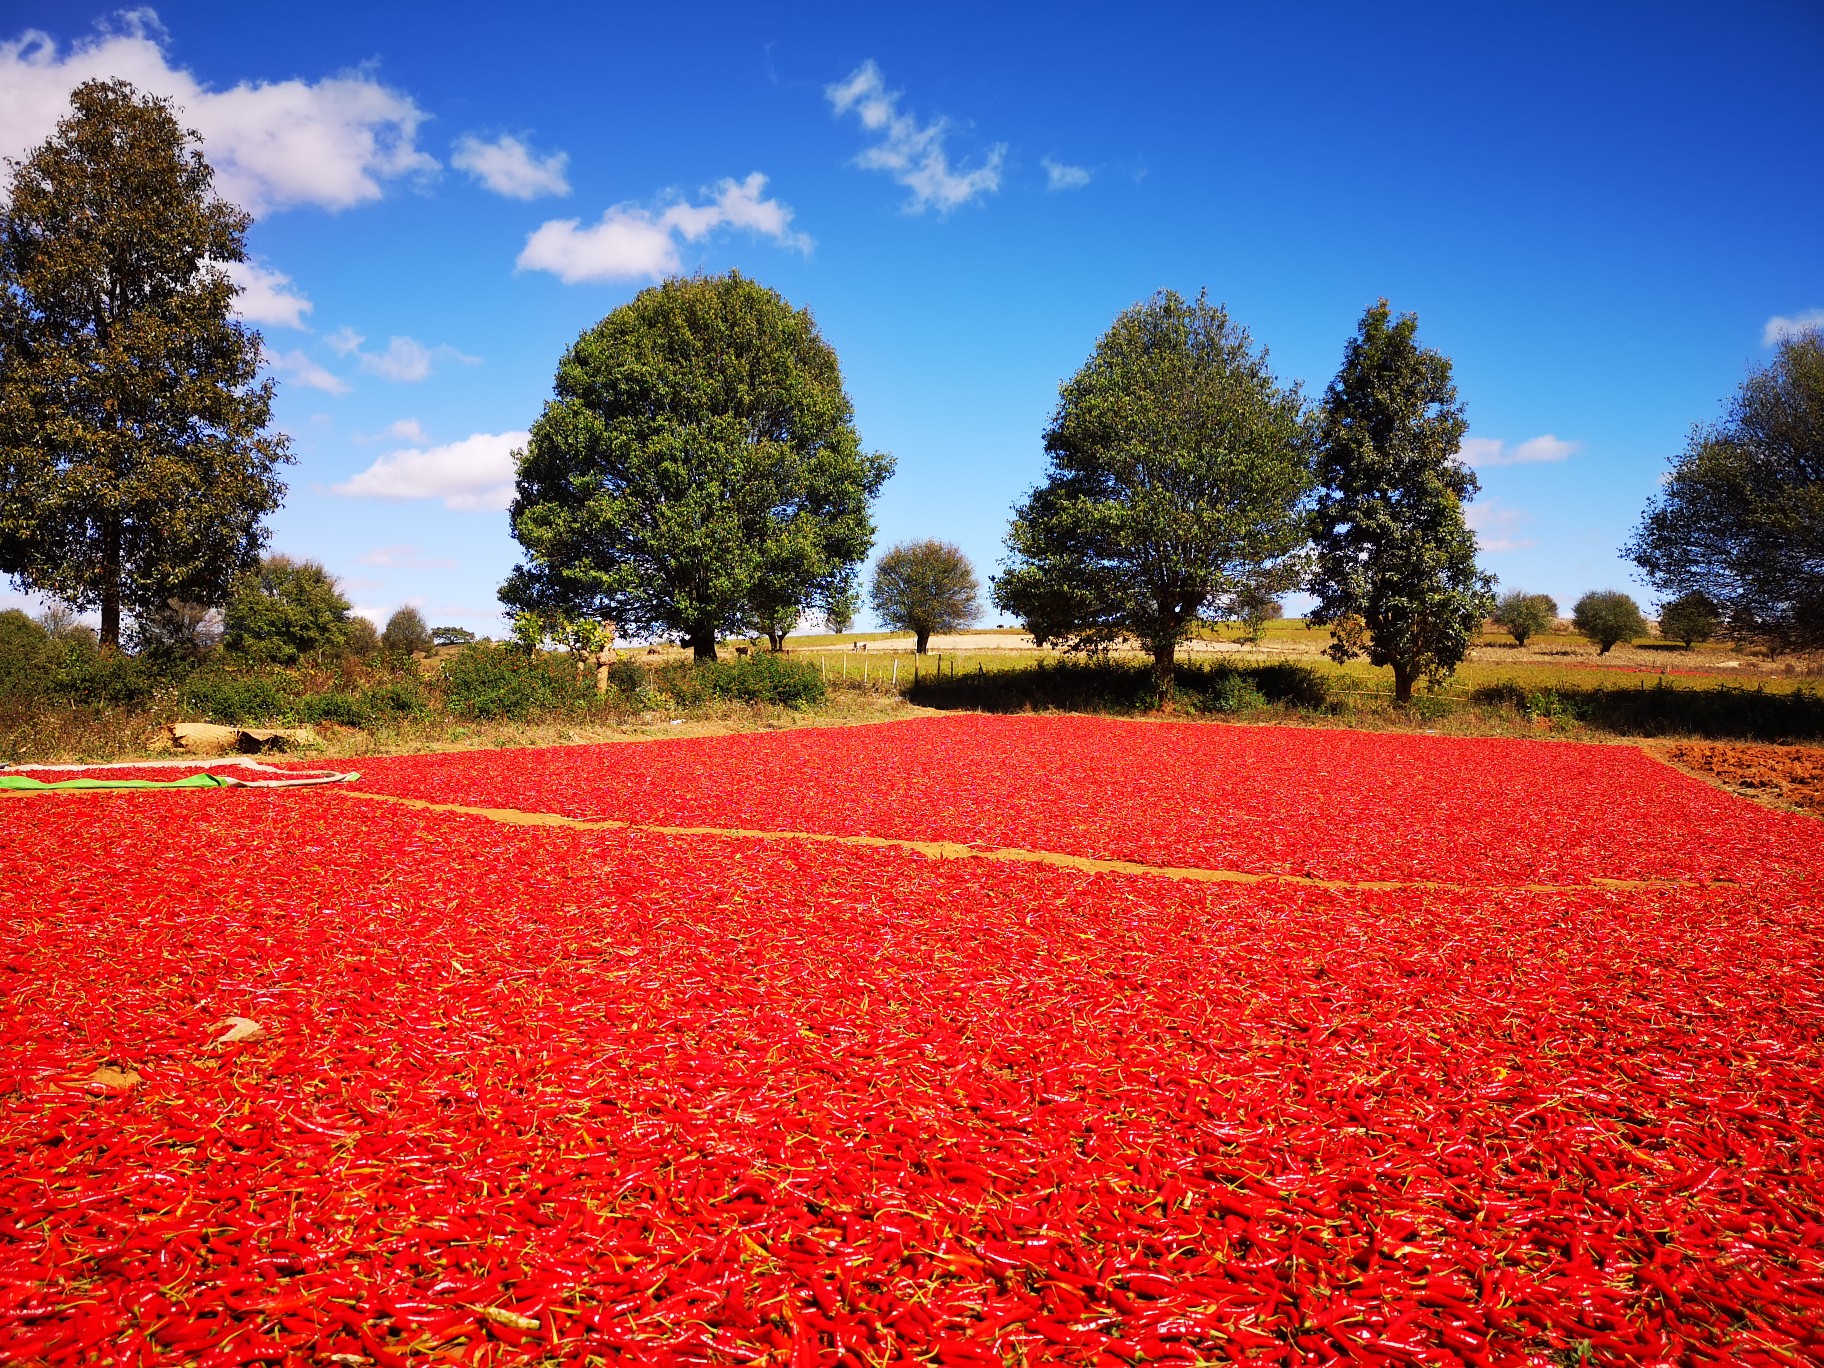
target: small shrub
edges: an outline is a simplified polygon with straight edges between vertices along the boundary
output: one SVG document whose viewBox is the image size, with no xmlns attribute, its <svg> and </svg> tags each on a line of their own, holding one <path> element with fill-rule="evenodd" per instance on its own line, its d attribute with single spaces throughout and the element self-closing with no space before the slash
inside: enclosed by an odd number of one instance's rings
<svg viewBox="0 0 1824 1368">
<path fill-rule="evenodd" d="M 723 699 L 777 704 L 797 708 L 814 706 L 824 700 L 827 688 L 819 670 L 808 662 L 794 661 L 782 655 L 764 653 L 728 662 L 717 662 L 699 667 L 700 681 L 710 696 Z"/>
<path fill-rule="evenodd" d="M 365 727 L 369 721 L 369 713 L 360 697 L 339 689 L 309 695 L 299 700 L 294 710 L 295 719 L 302 722 L 328 722 L 350 727 Z"/>
<path fill-rule="evenodd" d="M 444 662 L 440 672 L 446 704 L 451 712 L 478 719 L 526 719 L 536 714 L 576 710 L 594 699 L 593 681 L 584 678 L 568 658 L 528 654 L 514 647 L 468 644 Z"/>
<path fill-rule="evenodd" d="M 275 676 L 200 672 L 186 680 L 180 692 L 180 706 L 183 711 L 199 716 L 203 720 L 230 725 L 254 723 L 284 719 L 290 715 L 291 701 L 289 693 Z"/>
</svg>

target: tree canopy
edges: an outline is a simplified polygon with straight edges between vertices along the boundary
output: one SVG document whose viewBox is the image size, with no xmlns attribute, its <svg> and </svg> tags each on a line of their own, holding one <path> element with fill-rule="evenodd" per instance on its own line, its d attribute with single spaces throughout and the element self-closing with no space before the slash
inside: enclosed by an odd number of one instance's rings
<svg viewBox="0 0 1824 1368">
<path fill-rule="evenodd" d="M 1493 603 L 1492 580 L 1476 568 L 1474 536 L 1465 522 L 1462 504 L 1480 488 L 1474 473 L 1456 458 L 1467 426 L 1446 356 L 1416 343 L 1417 315 L 1393 316 L 1384 298 L 1365 312 L 1321 407 L 1317 439 L 1316 570 L 1310 587 L 1318 602 L 1306 620 L 1333 628 L 1332 655 L 1340 661 L 1365 653 L 1372 664 L 1393 668 L 1396 701 L 1408 702 L 1418 677 L 1441 682 L 1462 660 Z"/>
<path fill-rule="evenodd" d="M 274 554 L 262 559 L 256 568 L 237 578 L 225 609 L 223 646 L 229 653 L 254 662 L 282 665 L 294 664 L 303 658 L 342 649 L 350 638 L 350 603 L 340 594 L 334 577 L 319 563 Z"/>
<path fill-rule="evenodd" d="M 1599 646 L 1599 654 L 1606 654 L 1616 645 L 1647 635 L 1648 627 L 1639 607 L 1632 597 L 1620 591 L 1592 591 L 1582 596 L 1573 609 L 1573 626 L 1577 632 Z"/>
<path fill-rule="evenodd" d="M 519 465 L 511 528 L 527 554 L 500 592 L 513 609 L 612 620 L 626 633 L 682 636 L 700 659 L 714 659 L 717 635 L 756 628 L 780 634 L 806 609 L 827 609 L 855 586 L 856 568 L 873 541 L 870 505 L 894 467 L 890 457 L 863 451 L 836 358 L 808 311 L 794 309 L 776 293 L 737 274 L 671 279 L 638 295 L 580 338 L 559 362 L 554 397 L 534 424 Z"/>
<path fill-rule="evenodd" d="M 1712 639 L 1722 627 L 1722 616 L 1718 605 L 1700 591 L 1691 591 L 1664 604 L 1660 609 L 1659 624 L 1661 636 L 1682 642 L 1689 648 Z"/>
<path fill-rule="evenodd" d="M 165 100 L 141 95 L 125 81 L 88 81 L 74 90 L 71 112 L 48 140 L 12 169 L 8 203 L 0 211 L 0 570 L 23 587 L 100 614 L 102 644 L 119 644 L 123 609 L 155 612 L 170 600 L 219 605 L 233 577 L 256 561 L 263 539 L 260 521 L 278 506 L 285 489 L 273 471 L 289 457 L 286 437 L 268 430 L 273 383 L 256 381 L 261 339 L 229 315 L 237 290 L 219 264 L 243 260 L 247 214 L 212 195 L 212 170 Z"/>
<path fill-rule="evenodd" d="M 1824 649 L 1824 333 L 1815 328 L 1782 340 L 1771 363 L 1753 372 L 1738 389 L 1720 422 L 1694 429 L 1682 454 L 1674 458 L 1661 494 L 1647 509 L 1626 551 L 1659 592 L 1675 596 L 1699 591 L 1718 607 L 1734 635 L 1763 642 L 1778 650 Z"/>
<path fill-rule="evenodd" d="M 387 650 L 407 654 L 415 654 L 430 651 L 435 644 L 430 629 L 418 609 L 407 604 L 391 614 L 381 633 L 381 642 Z"/>
<path fill-rule="evenodd" d="M 974 621 L 979 612 L 979 588 L 972 564 L 958 546 L 937 539 L 897 544 L 877 561 L 869 597 L 874 612 L 888 627 L 914 633 L 916 653 L 925 654 L 932 634 L 958 630 Z"/>
<path fill-rule="evenodd" d="M 1197 621 L 1250 587 L 1278 581 L 1305 540 L 1302 509 L 1311 484 L 1300 394 L 1278 384 L 1246 330 L 1201 294 L 1192 302 L 1167 289 L 1121 313 L 1080 371 L 1065 384 L 1043 441 L 1051 463 L 1046 481 L 1017 508 L 1007 538 L 1009 561 L 992 587 L 995 605 L 1022 620 L 1039 642 L 1060 641 L 1069 649 L 1094 649 L 1131 636 L 1153 655 L 1156 686 L 1169 697 L 1176 648 Z"/>
<path fill-rule="evenodd" d="M 1493 622 L 1511 635 L 1519 646 L 1523 647 L 1532 636 L 1550 629 L 1556 621 L 1558 610 L 1556 602 L 1550 595 L 1530 593 L 1523 590 L 1515 590 L 1502 595 L 1496 604 L 1492 617 Z"/>
</svg>

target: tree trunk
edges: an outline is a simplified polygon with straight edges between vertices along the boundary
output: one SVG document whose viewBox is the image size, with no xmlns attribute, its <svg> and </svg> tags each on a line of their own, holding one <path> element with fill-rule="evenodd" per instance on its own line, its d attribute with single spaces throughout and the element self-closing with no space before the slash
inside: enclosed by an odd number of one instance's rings
<svg viewBox="0 0 1824 1368">
<path fill-rule="evenodd" d="M 776 632 L 768 630 L 767 634 L 771 653 L 781 653 L 786 635 L 783 631 Z"/>
<path fill-rule="evenodd" d="M 916 654 L 921 655 L 927 654 L 928 644 L 930 636 L 930 631 L 921 631 L 916 633 Z"/>
<path fill-rule="evenodd" d="M 1406 705 L 1410 703 L 1418 672 L 1415 667 L 1398 662 L 1393 663 L 1395 686 L 1394 699 L 1397 705 Z"/>
<path fill-rule="evenodd" d="M 121 535 L 118 521 L 112 515 L 103 521 L 102 569 L 100 645 L 104 648 L 118 648 L 120 639 L 121 605 Z"/>
<path fill-rule="evenodd" d="M 694 659 L 698 662 L 713 661 L 717 660 L 716 639 L 713 629 L 704 631 L 693 631 L 687 640 L 693 651 Z"/>
<path fill-rule="evenodd" d="M 1153 674 L 1161 708 L 1169 708 L 1172 701 L 1175 664 L 1175 642 L 1168 641 L 1154 646 L 1154 657 Z"/>
</svg>

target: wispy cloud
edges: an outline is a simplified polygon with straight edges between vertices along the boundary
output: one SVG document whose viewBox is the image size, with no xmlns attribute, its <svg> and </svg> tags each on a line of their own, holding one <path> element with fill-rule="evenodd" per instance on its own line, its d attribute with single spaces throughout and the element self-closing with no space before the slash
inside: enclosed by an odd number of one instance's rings
<svg viewBox="0 0 1824 1368">
<path fill-rule="evenodd" d="M 1767 319 L 1763 333 L 1763 347 L 1773 347 L 1783 340 L 1811 329 L 1824 328 L 1824 308 L 1805 310 L 1793 316 L 1776 315 Z"/>
<path fill-rule="evenodd" d="M 236 315 L 251 323 L 302 329 L 306 327 L 303 316 L 313 310 L 312 301 L 291 288 L 291 277 L 254 261 L 215 263 L 240 290 L 234 305 Z"/>
<path fill-rule="evenodd" d="M 529 200 L 545 196 L 567 196 L 571 189 L 566 176 L 568 154 L 560 151 L 539 157 L 522 139 L 505 134 L 492 141 L 485 141 L 472 134 L 464 134 L 454 145 L 450 162 L 493 193 L 509 198 Z"/>
<path fill-rule="evenodd" d="M 812 239 L 792 229 L 793 210 L 777 199 L 763 197 L 767 178 L 757 171 L 740 182 L 728 177 L 702 193 L 709 197 L 696 205 L 680 199 L 659 211 L 624 204 L 609 209 L 598 222 L 585 228 L 578 219 L 550 220 L 531 233 L 517 261 L 518 269 L 548 271 L 567 284 L 648 278 L 655 279 L 681 270 L 680 243 L 700 241 L 720 227 L 743 228 L 785 247 L 809 252 Z"/>
<path fill-rule="evenodd" d="M 1466 523 L 1476 534 L 1479 549 L 1485 553 L 1503 553 L 1527 548 L 1536 544 L 1536 539 L 1512 535 L 1532 519 L 1525 510 L 1504 507 L 1493 499 L 1474 502 L 1465 510 Z"/>
<path fill-rule="evenodd" d="M 347 393 L 350 387 L 347 382 L 330 372 L 299 350 L 284 352 L 265 352 L 263 359 L 266 366 L 283 380 L 308 388 L 336 395 Z"/>
<path fill-rule="evenodd" d="M 1459 448 L 1459 458 L 1467 464 L 1478 468 L 1524 464 L 1551 463 L 1564 460 L 1582 449 L 1582 442 L 1562 440 L 1551 434 L 1544 434 L 1510 446 L 1502 440 L 1489 438 L 1465 438 Z"/>
<path fill-rule="evenodd" d="M 358 557 L 359 564 L 395 568 L 432 569 L 454 568 L 458 562 L 450 558 L 429 556 L 418 546 L 411 544 L 397 544 L 378 547 Z"/>
<path fill-rule="evenodd" d="M 1084 167 L 1058 162 L 1049 156 L 1041 157 L 1041 164 L 1048 174 L 1047 190 L 1054 191 L 1079 189 L 1088 185 L 1093 177 L 1091 171 Z"/>
<path fill-rule="evenodd" d="M 496 434 L 478 433 L 456 442 L 426 449 L 412 448 L 390 452 L 343 483 L 332 486 L 332 492 L 343 496 L 397 500 L 439 499 L 450 510 L 473 512 L 505 510 L 513 499 L 516 470 L 513 452 L 528 441 L 527 431 Z"/>
<path fill-rule="evenodd" d="M 447 344 L 431 347 L 409 336 L 392 335 L 385 351 L 370 351 L 362 349 L 368 338 L 351 327 L 344 325 L 324 337 L 324 341 L 338 356 L 354 358 L 363 371 L 397 383 L 415 383 L 428 378 L 434 372 L 437 362 L 447 360 L 470 365 L 479 364 L 480 358 L 468 355 Z M 416 419 L 406 420 L 415 425 Z"/>
<path fill-rule="evenodd" d="M 47 137 L 68 109 L 69 93 L 90 78 L 125 78 L 144 91 L 172 98 L 181 108 L 182 122 L 200 133 L 221 194 L 257 215 L 304 204 L 337 211 L 382 197 L 386 181 L 435 173 L 439 164 L 416 145 L 417 131 L 427 116 L 408 95 L 380 83 L 367 68 L 316 81 L 244 82 L 224 91 L 211 88 L 167 58 L 165 32 L 151 9 L 125 11 L 64 51 L 48 33 L 28 29 L 11 41 L 0 42 L 0 155 L 22 157 Z"/>
<path fill-rule="evenodd" d="M 909 110 L 901 110 L 902 92 L 888 90 L 877 63 L 869 59 L 842 81 L 826 87 L 825 94 L 837 116 L 855 112 L 863 129 L 877 139 L 855 159 L 860 167 L 884 171 L 912 193 L 906 207 L 910 213 L 933 209 L 946 214 L 974 199 L 999 191 L 1006 144 L 996 144 L 987 151 L 981 165 L 967 171 L 952 168 L 944 142 L 951 128 L 943 117 L 921 125 Z"/>
</svg>

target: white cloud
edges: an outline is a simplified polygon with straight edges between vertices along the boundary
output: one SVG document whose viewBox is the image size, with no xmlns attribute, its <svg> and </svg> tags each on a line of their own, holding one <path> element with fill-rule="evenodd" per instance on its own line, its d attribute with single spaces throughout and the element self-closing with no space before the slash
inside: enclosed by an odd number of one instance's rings
<svg viewBox="0 0 1824 1368">
<path fill-rule="evenodd" d="M 408 336 L 392 336 L 385 352 L 378 353 L 358 352 L 359 361 L 365 371 L 398 383 L 415 383 L 430 377 L 436 361 L 447 360 L 466 365 L 480 364 L 480 358 L 466 354 L 446 343 L 431 348 Z"/>
<path fill-rule="evenodd" d="M 404 441 L 417 446 L 423 446 L 429 443 L 429 438 L 419 421 L 414 416 L 391 423 L 386 430 L 386 435 L 396 440 Z"/>
<path fill-rule="evenodd" d="M 1511 535 L 1530 520 L 1532 516 L 1523 510 L 1503 507 L 1494 499 L 1471 504 L 1465 511 L 1466 523 L 1476 533 L 1479 550 L 1485 553 L 1500 553 L 1523 549 L 1537 544 L 1535 539 Z"/>
<path fill-rule="evenodd" d="M 249 322 L 300 329 L 307 327 L 302 317 L 314 309 L 310 300 L 290 289 L 292 283 L 290 277 L 252 261 L 238 262 L 229 261 L 216 263 L 240 289 L 234 308 L 236 315 Z"/>
<path fill-rule="evenodd" d="M 1769 318 L 1764 326 L 1762 346 L 1771 347 L 1788 338 L 1810 329 L 1824 328 L 1824 309 L 1810 309 L 1790 317 L 1777 315 Z"/>
<path fill-rule="evenodd" d="M 950 125 L 943 117 L 922 125 L 900 106 L 901 92 L 888 90 L 877 64 L 868 59 L 843 81 L 826 87 L 825 94 L 837 116 L 854 110 L 863 129 L 878 139 L 855 159 L 864 168 L 886 171 L 911 193 L 907 211 L 920 212 L 932 208 L 946 214 L 977 197 L 999 191 L 1006 144 L 990 147 L 981 166 L 969 171 L 952 170 L 944 144 Z"/>
<path fill-rule="evenodd" d="M 325 343 L 340 356 L 355 358 L 363 371 L 397 383 L 416 383 L 428 378 L 433 373 L 437 360 L 449 360 L 467 364 L 479 364 L 480 358 L 470 356 L 447 344 L 430 347 L 409 336 L 392 336 L 386 349 L 378 352 L 363 351 L 365 336 L 345 325 L 324 338 Z M 413 432 L 397 431 L 399 424 L 393 425 L 392 434 L 405 440 L 423 441 L 422 433 L 415 428 L 416 420 L 404 420 L 414 425 Z"/>
<path fill-rule="evenodd" d="M 1523 464 L 1560 462 L 1582 449 L 1582 442 L 1561 440 L 1550 434 L 1544 434 L 1510 446 L 1500 439 L 1465 437 L 1457 454 L 1464 463 L 1477 468 Z"/>
<path fill-rule="evenodd" d="M 560 151 L 539 158 L 524 141 L 506 134 L 491 142 L 486 142 L 472 134 L 466 134 L 457 140 L 451 158 L 452 165 L 464 171 L 490 191 L 508 198 L 528 200 L 547 195 L 567 196 L 571 189 L 565 174 L 569 154 Z"/>
<path fill-rule="evenodd" d="M 263 359 L 266 366 L 282 379 L 301 386 L 337 395 L 347 393 L 350 387 L 347 382 L 327 370 L 299 350 L 280 353 L 266 352 Z"/>
<path fill-rule="evenodd" d="M 387 350 L 381 353 L 359 353 L 359 361 L 363 370 L 394 382 L 407 383 L 419 382 L 429 377 L 432 372 L 432 351 L 423 344 L 408 336 L 394 336 L 390 340 Z"/>
<path fill-rule="evenodd" d="M 296 79 L 267 83 L 244 82 L 224 91 L 208 88 L 187 70 L 171 65 L 164 48 L 165 34 L 151 9 L 134 9 L 61 52 L 52 36 L 35 29 L 0 44 L 0 154 L 22 158 L 46 139 L 69 110 L 68 97 L 75 86 L 90 78 L 124 78 L 143 91 L 171 98 L 178 105 L 180 122 L 200 133 L 221 194 L 257 215 L 302 204 L 337 210 L 378 199 L 386 181 L 435 172 L 438 162 L 416 146 L 417 131 L 427 116 L 408 95 L 379 83 L 368 70 L 357 70 L 311 83 Z"/>
<path fill-rule="evenodd" d="M 809 252 L 812 239 L 791 229 L 793 210 L 779 200 L 762 197 L 767 177 L 756 171 L 740 182 L 727 177 L 706 191 L 708 202 L 694 205 L 680 200 L 657 212 L 636 206 L 620 205 L 608 209 L 598 223 L 584 228 L 578 219 L 548 221 L 529 235 L 517 262 L 518 269 L 548 271 L 567 284 L 660 277 L 681 270 L 679 242 L 697 242 L 719 227 L 742 227 L 785 247 Z"/>
<path fill-rule="evenodd" d="M 434 569 L 454 568 L 457 564 L 454 559 L 428 556 L 418 546 L 411 544 L 396 544 L 376 548 L 358 558 L 359 563 L 374 566 L 401 568 Z"/>
<path fill-rule="evenodd" d="M 516 468 L 512 453 L 529 439 L 526 431 L 497 434 L 479 433 L 453 443 L 427 449 L 411 448 L 388 453 L 347 481 L 332 487 L 332 493 L 348 496 L 401 500 L 441 498 L 446 508 L 459 511 L 497 511 L 506 509 L 513 499 Z"/>
<path fill-rule="evenodd" d="M 1041 159 L 1041 164 L 1046 171 L 1048 177 L 1047 190 L 1052 191 L 1079 189 L 1090 184 L 1092 174 L 1087 168 L 1058 162 L 1048 155 Z"/>
</svg>

